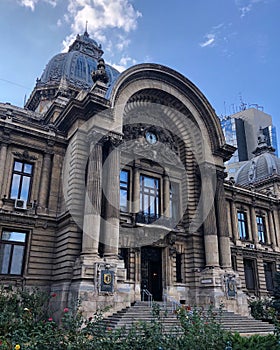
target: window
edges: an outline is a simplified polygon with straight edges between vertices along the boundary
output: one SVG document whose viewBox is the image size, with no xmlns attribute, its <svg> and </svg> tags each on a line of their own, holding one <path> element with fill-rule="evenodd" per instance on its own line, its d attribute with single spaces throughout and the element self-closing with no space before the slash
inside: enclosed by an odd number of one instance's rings
<svg viewBox="0 0 280 350">
<path fill-rule="evenodd" d="M 235 271 L 237 271 L 237 259 L 235 255 L 232 255 L 231 257 L 232 265 L 232 269 Z"/>
<path fill-rule="evenodd" d="M 125 268 L 127 272 L 127 276 L 126 277 L 128 281 L 130 278 L 130 249 L 128 248 L 120 248 L 120 255 L 122 258 L 123 259 Z"/>
<path fill-rule="evenodd" d="M 258 237 L 259 243 L 266 243 L 266 237 L 265 226 L 264 217 L 260 215 L 257 215 L 256 218 L 257 223 Z"/>
<path fill-rule="evenodd" d="M 122 170 L 120 173 L 120 210 L 124 212 L 127 212 L 128 210 L 128 206 L 129 182 L 129 172 L 125 170 Z"/>
<path fill-rule="evenodd" d="M 13 199 L 19 199 L 27 201 L 29 196 L 31 182 L 33 170 L 33 165 L 29 163 L 19 161 L 15 161 L 14 164 L 12 177 L 12 181 L 10 193 L 10 198 Z"/>
<path fill-rule="evenodd" d="M 3 230 L 1 234 L 0 247 L 0 274 L 22 275 L 24 256 L 26 244 L 27 233 L 18 231 Z"/>
<path fill-rule="evenodd" d="M 153 221 L 157 219 L 160 215 L 159 192 L 159 179 L 143 175 L 140 175 L 140 213 L 143 217 L 148 219 L 148 221 Z"/>
<path fill-rule="evenodd" d="M 255 261 L 250 259 L 244 259 L 244 270 L 245 276 L 246 288 L 249 290 L 255 290 L 256 288 L 255 265 Z"/>
<path fill-rule="evenodd" d="M 248 234 L 247 217 L 246 213 L 242 211 L 238 211 L 237 214 L 238 220 L 238 224 L 239 236 L 241 240 L 248 240 L 249 236 Z"/>
<path fill-rule="evenodd" d="M 273 262 L 264 262 L 264 271 L 265 275 L 266 287 L 268 291 L 272 291 L 274 290 L 274 286 L 273 277 L 275 269 L 274 264 Z"/>
<path fill-rule="evenodd" d="M 130 214 L 133 223 L 139 223 L 148 224 L 153 223 L 163 215 L 163 210 L 162 205 L 165 209 L 166 218 L 165 216 L 161 222 L 166 223 L 170 220 L 172 224 L 176 222 L 180 219 L 181 210 L 180 205 L 180 183 L 175 181 L 174 182 L 170 180 L 165 182 L 163 181 L 164 174 L 158 170 L 156 174 L 149 172 L 150 165 L 143 162 L 143 169 L 135 171 L 127 165 L 125 168 L 124 164 L 120 172 L 120 210 L 122 217 L 123 223 L 128 222 L 128 214 Z M 170 191 L 164 194 L 161 190 L 165 190 L 167 183 Z M 142 168 L 142 164 L 137 166 Z"/>
<path fill-rule="evenodd" d="M 172 182 L 174 183 L 170 183 L 170 218 L 177 220 L 179 216 L 179 185 L 180 184 Z"/>
<path fill-rule="evenodd" d="M 177 252 L 176 253 L 176 282 L 180 282 L 179 283 L 183 281 L 182 278 L 182 254 Z"/>
</svg>

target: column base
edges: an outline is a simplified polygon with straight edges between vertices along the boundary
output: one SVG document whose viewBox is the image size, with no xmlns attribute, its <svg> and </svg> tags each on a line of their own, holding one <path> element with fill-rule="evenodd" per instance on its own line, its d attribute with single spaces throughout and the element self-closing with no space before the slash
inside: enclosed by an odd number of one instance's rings
<svg viewBox="0 0 280 350">
<path fill-rule="evenodd" d="M 212 305 L 216 309 L 222 308 L 228 311 L 232 311 L 244 315 L 249 315 L 249 310 L 248 306 L 247 297 L 243 292 L 241 288 L 241 282 L 239 277 L 237 273 L 231 269 L 225 270 L 219 267 L 212 268 L 207 268 L 200 272 L 199 285 L 200 290 L 198 298 L 200 305 Z"/>
<path fill-rule="evenodd" d="M 124 267 L 124 262 L 121 260 L 112 260 L 106 259 L 106 261 L 99 257 L 95 260 L 94 257 L 82 256 L 76 262 L 74 269 L 74 276 L 71 282 L 69 289 L 68 301 L 69 305 L 81 300 L 81 308 L 85 316 L 88 317 L 92 316 L 96 310 L 103 310 L 104 313 L 112 313 L 130 305 L 130 304 L 134 299 L 133 285 L 132 285 L 126 281 L 126 270 Z"/>
</svg>

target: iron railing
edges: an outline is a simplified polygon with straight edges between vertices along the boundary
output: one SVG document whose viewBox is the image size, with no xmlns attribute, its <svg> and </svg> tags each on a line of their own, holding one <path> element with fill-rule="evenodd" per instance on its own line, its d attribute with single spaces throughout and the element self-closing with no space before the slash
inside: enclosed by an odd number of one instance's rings
<svg viewBox="0 0 280 350">
<path fill-rule="evenodd" d="M 147 296 L 148 302 L 149 307 L 152 307 L 153 300 L 153 296 L 152 295 L 149 291 L 148 289 L 142 289 L 142 301 L 145 301 L 145 295 Z"/>
</svg>

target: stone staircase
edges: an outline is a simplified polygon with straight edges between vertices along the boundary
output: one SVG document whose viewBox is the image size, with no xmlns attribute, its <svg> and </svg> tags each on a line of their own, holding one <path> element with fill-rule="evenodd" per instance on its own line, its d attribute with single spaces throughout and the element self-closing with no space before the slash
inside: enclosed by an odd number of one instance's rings
<svg viewBox="0 0 280 350">
<path fill-rule="evenodd" d="M 236 314 L 232 312 L 224 311 L 217 313 L 217 319 L 221 324 L 222 328 L 232 332 L 237 332 L 244 336 L 256 334 L 262 335 L 273 334 L 274 328 L 272 324 Z M 106 326 L 115 329 L 119 329 L 123 327 L 130 329 L 131 325 L 140 322 L 149 322 L 153 319 L 152 309 L 147 302 L 136 302 L 135 304 L 119 311 L 105 318 Z M 164 332 L 182 332 L 176 313 L 174 313 L 174 308 L 171 303 L 165 304 L 165 305 L 161 302 L 157 302 L 160 309 L 160 317 Z"/>
</svg>

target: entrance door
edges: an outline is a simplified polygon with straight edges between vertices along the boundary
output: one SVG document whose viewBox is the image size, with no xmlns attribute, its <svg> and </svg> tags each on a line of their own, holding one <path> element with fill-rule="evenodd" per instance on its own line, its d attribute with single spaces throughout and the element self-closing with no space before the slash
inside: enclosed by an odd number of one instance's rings
<svg viewBox="0 0 280 350">
<path fill-rule="evenodd" d="M 161 248 L 147 246 L 141 248 L 141 288 L 146 289 L 152 294 L 153 300 L 158 301 L 162 301 L 162 252 Z"/>
</svg>

